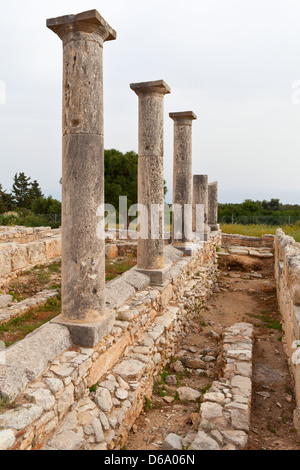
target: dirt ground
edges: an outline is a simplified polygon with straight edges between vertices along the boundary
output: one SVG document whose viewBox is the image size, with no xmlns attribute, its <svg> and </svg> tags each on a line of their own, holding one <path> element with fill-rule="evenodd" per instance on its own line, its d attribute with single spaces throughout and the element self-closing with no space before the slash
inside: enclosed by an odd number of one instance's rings
<svg viewBox="0 0 300 470">
<path fill-rule="evenodd" d="M 199 317 L 191 322 L 189 334 L 180 344 L 175 359 L 203 357 L 207 354 L 217 357 L 221 344 L 216 334 L 221 332 L 227 327 L 237 322 L 246 321 L 253 324 L 255 333 L 253 375 L 253 391 L 248 450 L 300 450 L 300 438 L 295 431 L 293 423 L 293 411 L 296 406 L 291 378 L 283 348 L 281 322 L 276 296 L 272 265 L 268 264 L 260 271 L 252 274 L 241 271 L 222 270 L 216 291 L 207 304 L 200 312 Z M 145 410 L 138 419 L 131 432 L 125 448 L 129 450 L 158 450 L 167 435 L 171 432 L 183 436 L 193 429 L 197 429 L 199 402 L 183 402 L 177 399 L 176 388 L 185 384 L 204 393 L 218 376 L 219 370 L 218 360 L 206 363 L 207 369 L 204 374 L 198 375 L 195 370 L 188 368 L 178 376 L 177 384 L 173 386 L 166 385 L 165 379 L 168 374 L 174 374 L 174 362 L 162 373 L 160 382 L 154 386 L 153 396 L 147 400 Z M 170 401 L 174 399 L 171 403 L 165 403 L 166 399 Z"/>
<path fill-rule="evenodd" d="M 1 290 L 6 293 L 13 295 L 15 301 L 20 301 L 29 298 L 35 295 L 45 289 L 56 289 L 60 287 L 61 279 L 61 262 L 55 262 L 46 267 L 38 266 L 26 272 L 14 279 L 6 286 Z"/>
</svg>

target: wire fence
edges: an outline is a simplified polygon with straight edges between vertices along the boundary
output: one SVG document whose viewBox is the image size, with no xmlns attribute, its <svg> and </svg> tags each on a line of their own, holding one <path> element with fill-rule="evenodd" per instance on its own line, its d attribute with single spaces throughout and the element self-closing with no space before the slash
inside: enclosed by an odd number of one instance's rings
<svg viewBox="0 0 300 470">
<path fill-rule="evenodd" d="M 255 225 L 263 225 L 276 226 L 280 227 L 281 226 L 290 226 L 296 224 L 300 224 L 300 216 L 289 216 L 267 215 L 262 215 L 248 216 L 236 215 L 232 214 L 227 216 L 219 216 L 219 224 L 233 224 L 250 225 L 254 224 Z"/>
</svg>

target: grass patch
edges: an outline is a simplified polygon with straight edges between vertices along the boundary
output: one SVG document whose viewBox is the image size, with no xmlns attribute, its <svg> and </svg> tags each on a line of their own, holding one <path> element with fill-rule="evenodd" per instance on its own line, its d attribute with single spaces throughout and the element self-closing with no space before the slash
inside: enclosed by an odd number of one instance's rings
<svg viewBox="0 0 300 470">
<path fill-rule="evenodd" d="M 61 298 L 60 295 L 57 297 L 48 299 L 44 305 L 30 309 L 26 314 L 12 319 L 7 322 L 0 325 L 0 339 L 4 342 L 6 347 L 7 347 L 24 338 L 29 334 L 61 313 Z"/>
<path fill-rule="evenodd" d="M 253 314 L 247 313 L 248 316 L 259 320 L 263 323 L 266 328 L 271 329 L 273 329 L 282 332 L 282 326 L 281 321 L 273 318 L 266 312 L 261 310 L 260 314 L 254 315 L 256 314 Z M 259 324 L 255 324 L 255 326 L 262 326 Z"/>
<path fill-rule="evenodd" d="M 207 384 L 205 387 L 200 390 L 201 394 L 202 395 L 203 395 L 207 392 L 209 391 L 212 386 L 212 384 Z"/>
<path fill-rule="evenodd" d="M 237 224 L 220 224 L 221 229 L 223 233 L 234 234 L 239 234 L 249 236 L 253 236 L 260 237 L 265 234 L 271 234 L 275 235 L 278 228 L 282 228 L 285 234 L 293 237 L 296 242 L 300 242 L 300 228 L 299 224 L 284 225 L 280 227 L 278 226 L 273 226 L 262 224 L 251 224 L 247 225 Z"/>
<path fill-rule="evenodd" d="M 145 399 L 144 405 L 144 409 L 145 411 L 149 411 L 152 407 L 152 405 L 151 401 L 148 397 L 144 396 L 144 401 Z"/>
<path fill-rule="evenodd" d="M 13 301 L 21 302 L 23 299 L 22 295 L 18 294 L 15 290 L 15 287 L 11 287 L 13 288 L 9 291 L 9 295 L 11 295 L 13 299 Z"/>
<path fill-rule="evenodd" d="M 129 270 L 136 265 L 136 260 L 133 258 L 126 258 L 128 259 L 113 262 L 110 260 L 106 260 L 105 266 L 106 265 L 105 271 L 106 269 L 106 281 L 110 281 L 114 279 L 125 272 Z"/>
<path fill-rule="evenodd" d="M 97 383 L 93 385 L 89 388 L 90 393 L 91 391 L 91 393 L 95 392 L 94 393 L 96 392 L 98 387 L 98 383 Z"/>
</svg>

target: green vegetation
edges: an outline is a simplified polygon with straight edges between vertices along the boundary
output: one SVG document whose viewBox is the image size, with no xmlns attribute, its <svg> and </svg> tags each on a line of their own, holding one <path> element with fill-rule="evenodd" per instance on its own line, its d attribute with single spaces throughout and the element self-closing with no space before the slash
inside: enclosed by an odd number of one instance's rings
<svg viewBox="0 0 300 470">
<path fill-rule="evenodd" d="M 253 314 L 247 313 L 248 316 L 257 319 L 261 321 L 266 328 L 271 329 L 273 329 L 282 332 L 282 325 L 280 320 L 271 317 L 267 312 L 261 310 L 260 314 L 255 315 Z"/>
<path fill-rule="evenodd" d="M 3 190 L 0 183 L 0 225 L 23 225 L 29 227 L 44 226 L 59 227 L 61 222 L 61 202 L 55 199 L 51 196 L 45 197 L 37 181 L 31 181 L 31 178 L 26 176 L 23 171 L 14 175 L 11 193 Z M 134 151 L 130 151 L 124 154 L 115 149 L 104 150 L 105 196 L 105 202 L 114 206 L 117 214 L 117 223 L 119 220 L 119 196 L 127 196 L 127 212 L 129 207 L 137 203 L 138 156 Z M 136 216 L 129 216 L 128 223 Z M 166 195 L 167 188 L 165 184 L 164 191 Z"/>
<path fill-rule="evenodd" d="M 93 385 L 89 388 L 89 390 L 92 394 L 93 391 L 95 393 L 96 392 L 98 387 L 98 383 L 97 383 Z"/>
<path fill-rule="evenodd" d="M 112 280 L 123 273 L 127 271 L 136 265 L 136 260 L 132 257 L 133 258 L 128 257 L 127 259 L 113 262 L 110 260 L 106 260 L 106 281 L 110 281 Z"/>
<path fill-rule="evenodd" d="M 212 384 L 207 384 L 205 387 L 200 390 L 201 394 L 202 395 L 203 395 L 208 391 L 209 391 L 212 386 Z"/>
<path fill-rule="evenodd" d="M 30 333 L 41 326 L 60 314 L 61 312 L 61 296 L 48 299 L 44 305 L 30 309 L 26 314 L 12 319 L 5 323 L 0 324 L 0 339 L 4 342 L 6 347 L 7 347 L 22 339 Z"/>
<path fill-rule="evenodd" d="M 138 155 L 134 151 L 130 151 L 124 154 L 115 149 L 104 150 L 105 172 L 105 203 L 110 204 L 115 208 L 117 215 L 117 222 L 119 222 L 119 196 L 127 196 L 127 214 L 129 208 L 138 202 L 138 187 L 137 183 L 138 175 Z M 127 224 L 130 224 L 131 220 L 135 218 L 135 216 L 128 216 Z M 167 188 L 165 184 L 164 190 L 165 196 L 167 192 Z"/>
<path fill-rule="evenodd" d="M 300 205 L 281 204 L 279 199 L 272 199 L 269 201 L 254 201 L 250 199 L 246 199 L 243 203 L 235 204 L 229 203 L 223 204 L 219 203 L 218 211 L 219 223 L 226 223 L 224 224 L 236 223 L 244 225 L 252 224 L 260 224 L 274 226 L 279 226 L 296 222 L 300 220 Z"/>
<path fill-rule="evenodd" d="M 58 228 L 60 224 L 61 212 L 61 205 L 60 201 L 54 199 L 50 196 L 46 198 L 43 194 L 38 182 L 35 180 L 31 183 L 31 178 L 26 176 L 23 172 L 15 174 L 13 181 L 12 189 L 11 193 L 4 191 L 0 183 L 0 225 L 8 226 L 21 225 L 28 227 L 45 226 L 50 226 L 53 228 Z"/>
<path fill-rule="evenodd" d="M 227 224 L 221 223 L 221 229 L 223 233 L 233 234 L 237 234 L 249 236 L 253 236 L 260 237 L 264 234 L 271 234 L 275 235 L 278 228 L 282 228 L 285 234 L 293 237 L 296 242 L 300 242 L 300 223 L 299 222 L 289 225 L 276 226 L 272 226 L 261 224 L 251 224 L 247 225 L 239 224 Z"/>
<path fill-rule="evenodd" d="M 145 399 L 144 406 L 144 411 L 148 411 L 152 408 L 152 404 L 151 401 L 148 397 L 144 396 L 144 401 Z"/>
<path fill-rule="evenodd" d="M 291 236 L 298 242 L 300 242 L 300 205 L 281 204 L 279 199 L 272 199 L 269 201 L 255 201 L 248 199 L 239 204 L 219 204 L 218 209 L 218 215 L 221 228 L 224 233 L 237 234 L 260 237 L 264 234 L 271 234 L 275 235 L 278 228 L 282 228 L 285 233 Z"/>
</svg>

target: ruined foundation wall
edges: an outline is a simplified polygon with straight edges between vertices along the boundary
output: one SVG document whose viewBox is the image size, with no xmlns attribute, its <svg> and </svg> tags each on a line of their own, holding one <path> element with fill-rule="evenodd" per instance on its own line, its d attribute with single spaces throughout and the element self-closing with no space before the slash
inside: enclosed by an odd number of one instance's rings
<svg viewBox="0 0 300 470">
<path fill-rule="evenodd" d="M 14 228 L 0 232 L 0 287 L 11 279 L 21 273 L 32 268 L 37 265 L 44 265 L 55 260 L 61 256 L 61 233 L 59 229 L 52 230 L 47 227 L 36 228 L 14 227 Z"/>
<path fill-rule="evenodd" d="M 274 239 L 275 239 L 274 235 L 270 235 L 266 234 L 259 237 L 248 236 L 237 234 L 230 234 L 222 233 L 222 246 L 243 246 L 247 247 L 266 248 L 274 249 Z"/>
<path fill-rule="evenodd" d="M 218 275 L 216 246 L 220 246 L 220 234 L 216 233 L 209 241 L 200 246 L 194 256 L 185 256 L 173 246 L 165 247 L 165 257 L 172 265 L 169 279 L 162 287 L 149 286 L 149 278 L 134 269 L 107 284 L 107 300 L 109 307 L 115 310 L 116 319 L 112 332 L 93 348 L 74 347 L 68 329 L 52 321 L 5 351 L 6 366 L 0 366 L 0 396 L 17 396 L 16 404 L 20 403 L 17 407 L 0 414 L 0 448 L 11 449 L 56 448 L 85 449 L 87 444 L 93 449 L 119 449 L 124 445 L 128 433 L 144 406 L 145 396 L 151 398 L 154 379 L 170 361 L 176 350 L 176 343 L 185 333 L 187 311 L 198 301 L 205 301 L 211 294 Z"/>
<path fill-rule="evenodd" d="M 61 229 L 56 229 L 52 230 L 51 227 L 36 227 L 12 226 L 0 226 L 0 243 L 10 242 L 23 244 L 38 240 L 44 236 L 51 233 L 59 233 Z"/>
<path fill-rule="evenodd" d="M 295 242 L 293 238 L 284 234 L 283 229 L 278 229 L 276 234 L 275 247 L 275 275 L 277 287 L 277 294 L 280 311 L 283 317 L 284 337 L 284 344 L 290 367 L 294 379 L 296 396 L 297 408 L 294 413 L 294 421 L 296 427 L 300 432 L 300 354 L 297 354 L 297 344 L 300 344 L 300 244 Z"/>
</svg>

